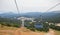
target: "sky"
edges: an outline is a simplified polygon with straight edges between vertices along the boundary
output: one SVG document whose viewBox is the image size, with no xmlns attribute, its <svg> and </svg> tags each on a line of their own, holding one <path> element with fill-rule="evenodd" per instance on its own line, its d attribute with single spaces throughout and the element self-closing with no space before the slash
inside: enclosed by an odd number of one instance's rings
<svg viewBox="0 0 60 35">
<path fill-rule="evenodd" d="M 20 13 L 35 12 L 45 12 L 50 8 L 59 3 L 60 3 L 60 0 L 16 0 L 17 2 Z M 5 12 L 12 12 L 17 13 L 16 4 L 15 6 L 14 0 L 0 0 L 0 13 Z M 51 11 L 60 10 L 60 5 L 56 6 L 55 8 L 51 9 Z"/>
</svg>

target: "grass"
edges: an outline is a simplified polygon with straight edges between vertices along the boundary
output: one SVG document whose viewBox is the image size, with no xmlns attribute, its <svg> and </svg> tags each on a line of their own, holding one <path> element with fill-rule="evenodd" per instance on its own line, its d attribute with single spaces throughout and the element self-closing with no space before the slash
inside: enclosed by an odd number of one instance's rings
<svg viewBox="0 0 60 35">
<path fill-rule="evenodd" d="M 60 35 L 60 31 L 55 31 L 55 35 Z"/>
<path fill-rule="evenodd" d="M 0 35 L 14 35 L 10 32 L 8 32 L 4 31 L 6 32 L 2 31 L 1 33 L 1 30 L 12 30 L 10 31 L 15 30 L 17 30 L 19 28 L 13 27 L 4 26 L 0 24 Z M 55 31 L 55 35 L 60 35 L 60 31 Z M 36 29 L 36 31 L 37 31 L 37 30 Z M 43 31 L 43 33 L 44 33 L 44 32 Z"/>
<path fill-rule="evenodd" d="M 13 31 L 19 28 L 13 27 L 4 26 L 0 24 L 0 35 L 13 35 L 12 32 Z"/>
<path fill-rule="evenodd" d="M 0 30 L 16 30 L 17 28 L 16 27 L 12 27 L 4 26 L 0 24 Z"/>
</svg>

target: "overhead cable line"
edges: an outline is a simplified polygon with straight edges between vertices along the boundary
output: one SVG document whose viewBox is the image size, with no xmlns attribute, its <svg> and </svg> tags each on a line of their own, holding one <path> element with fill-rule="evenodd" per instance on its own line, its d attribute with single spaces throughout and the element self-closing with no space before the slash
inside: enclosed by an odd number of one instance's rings
<svg viewBox="0 0 60 35">
<path fill-rule="evenodd" d="M 59 5 L 60 5 L 60 3 L 57 4 L 50 8 L 45 12 L 47 12 Z"/>
<path fill-rule="evenodd" d="M 14 0 L 16 7 L 18 14 L 19 17 L 20 15 L 20 13 L 18 5 L 16 0 Z"/>
</svg>

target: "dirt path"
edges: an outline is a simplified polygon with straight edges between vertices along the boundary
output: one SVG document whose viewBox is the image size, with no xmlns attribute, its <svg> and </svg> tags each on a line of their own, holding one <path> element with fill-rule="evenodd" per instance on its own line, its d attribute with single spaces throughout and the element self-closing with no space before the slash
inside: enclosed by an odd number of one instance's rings
<svg viewBox="0 0 60 35">
<path fill-rule="evenodd" d="M 27 30 L 24 28 L 19 28 L 19 29 L 12 31 L 14 30 L 0 30 L 0 35 L 55 35 L 55 34 L 54 30 L 50 29 L 48 33 L 40 32 L 33 32 L 29 30 Z"/>
<path fill-rule="evenodd" d="M 22 28 L 23 29 L 20 29 L 16 30 L 15 35 L 18 35 L 16 34 L 21 35 L 55 35 L 55 34 L 54 30 L 51 29 L 50 28 L 48 33 L 42 32 L 34 32 L 27 30 L 26 30 Z"/>
<path fill-rule="evenodd" d="M 15 31 L 9 30 L 0 30 L 0 35 L 13 35 L 13 32 Z"/>
<path fill-rule="evenodd" d="M 55 31 L 51 29 L 49 29 L 49 32 L 44 35 L 55 35 Z"/>
</svg>

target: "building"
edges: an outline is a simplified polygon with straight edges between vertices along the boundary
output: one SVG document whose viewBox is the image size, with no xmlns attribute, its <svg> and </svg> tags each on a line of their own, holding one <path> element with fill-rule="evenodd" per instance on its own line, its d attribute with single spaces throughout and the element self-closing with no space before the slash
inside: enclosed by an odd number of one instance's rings
<svg viewBox="0 0 60 35">
<path fill-rule="evenodd" d="M 60 23 L 56 23 L 55 26 L 60 26 Z"/>
</svg>

